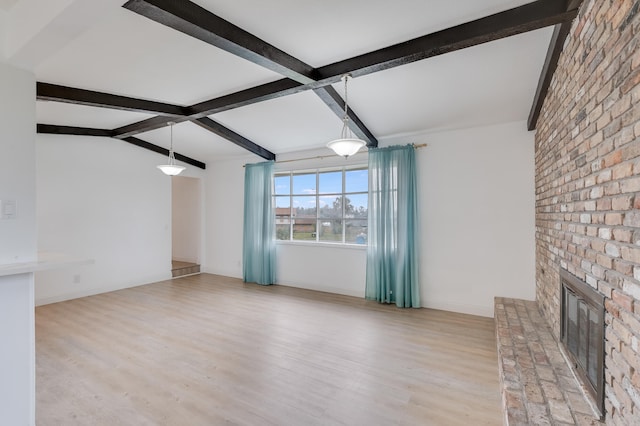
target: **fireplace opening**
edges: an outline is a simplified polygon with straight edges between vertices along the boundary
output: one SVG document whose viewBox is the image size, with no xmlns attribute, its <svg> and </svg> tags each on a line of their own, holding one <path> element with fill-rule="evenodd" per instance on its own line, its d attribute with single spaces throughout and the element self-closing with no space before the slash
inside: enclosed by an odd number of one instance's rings
<svg viewBox="0 0 640 426">
<path fill-rule="evenodd" d="M 561 340 L 572 367 L 592 398 L 595 407 L 603 414 L 604 396 L 604 296 L 576 277 L 561 269 L 560 273 L 561 281 Z"/>
</svg>

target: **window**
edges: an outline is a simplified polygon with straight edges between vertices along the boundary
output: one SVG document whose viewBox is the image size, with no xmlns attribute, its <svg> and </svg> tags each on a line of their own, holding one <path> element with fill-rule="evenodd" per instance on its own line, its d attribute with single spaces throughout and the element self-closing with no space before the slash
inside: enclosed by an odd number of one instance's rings
<svg viewBox="0 0 640 426">
<path fill-rule="evenodd" d="M 274 193 L 276 213 L 276 238 L 280 240 L 301 241 L 310 241 L 330 243 L 367 244 L 368 186 L 368 170 L 364 168 L 342 168 L 338 169 L 311 171 L 300 171 L 277 173 L 274 178 Z"/>
</svg>

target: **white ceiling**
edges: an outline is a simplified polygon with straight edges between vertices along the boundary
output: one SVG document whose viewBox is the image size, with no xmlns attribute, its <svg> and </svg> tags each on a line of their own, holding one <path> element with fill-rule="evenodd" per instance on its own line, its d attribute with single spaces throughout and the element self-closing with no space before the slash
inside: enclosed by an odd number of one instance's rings
<svg viewBox="0 0 640 426">
<path fill-rule="evenodd" d="M 280 75 L 120 7 L 126 1 L 102 0 L 100 14 L 82 12 L 85 8 L 74 8 L 73 22 L 77 22 L 80 12 L 88 16 L 81 26 L 70 28 L 66 39 L 39 56 L 32 67 L 38 81 L 184 105 L 188 105 L 280 79 Z M 379 140 L 400 135 L 523 120 L 527 118 L 552 32 L 550 27 L 352 79 L 349 83 L 349 104 Z M 297 0 L 194 0 L 197 4 L 314 67 L 318 67 L 365 53 L 524 4 L 527 0 L 358 0 L 301 1 Z M 211 118 L 276 154 L 306 149 L 323 148 L 327 141 L 339 135 L 341 120 L 311 91 L 301 93 L 215 114 Z M 152 115 L 51 102 L 37 102 L 38 123 L 112 129 L 147 118 Z M 191 123 L 181 123 L 174 128 L 174 144 L 178 152 L 205 162 L 232 156 L 246 155 L 247 151 Z M 60 16 L 70 9 L 69 3 L 95 2 L 100 0 L 0 0 L 0 9 L 7 11 L 8 20 L 29 20 L 22 3 L 61 4 L 51 18 L 57 39 L 65 33 Z M 169 132 L 165 128 L 137 135 L 141 139 L 168 148 Z M 31 49 L 45 38 L 40 36 L 25 44 Z M 335 84 L 336 91 L 343 94 L 342 84 Z M 44 23 L 39 31 L 45 32 L 49 27 Z M 21 12 L 12 14 L 12 8 Z"/>
</svg>

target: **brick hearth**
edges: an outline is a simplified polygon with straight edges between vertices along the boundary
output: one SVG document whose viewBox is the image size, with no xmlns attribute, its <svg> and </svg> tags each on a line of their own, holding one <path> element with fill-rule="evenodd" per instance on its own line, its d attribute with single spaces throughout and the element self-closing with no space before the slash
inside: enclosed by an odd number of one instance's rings
<svg viewBox="0 0 640 426">
<path fill-rule="evenodd" d="M 496 333 L 503 407 L 506 425 L 562 425 L 566 424 L 589 425 L 600 425 L 595 413 L 568 365 L 550 329 L 538 310 L 536 302 L 498 297 L 495 301 L 495 311 Z"/>
</svg>

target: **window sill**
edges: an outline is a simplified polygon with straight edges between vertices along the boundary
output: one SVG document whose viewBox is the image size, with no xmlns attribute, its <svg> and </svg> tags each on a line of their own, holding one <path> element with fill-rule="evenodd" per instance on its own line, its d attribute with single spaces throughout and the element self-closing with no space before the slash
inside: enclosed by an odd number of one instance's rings
<svg viewBox="0 0 640 426">
<path fill-rule="evenodd" d="M 362 251 L 366 251 L 368 245 L 364 244 L 359 244 L 327 243 L 323 242 L 301 241 L 293 241 L 277 240 L 275 245 L 280 245 L 289 246 L 287 245 L 295 246 L 316 247 L 338 249 L 358 250 Z"/>
</svg>

